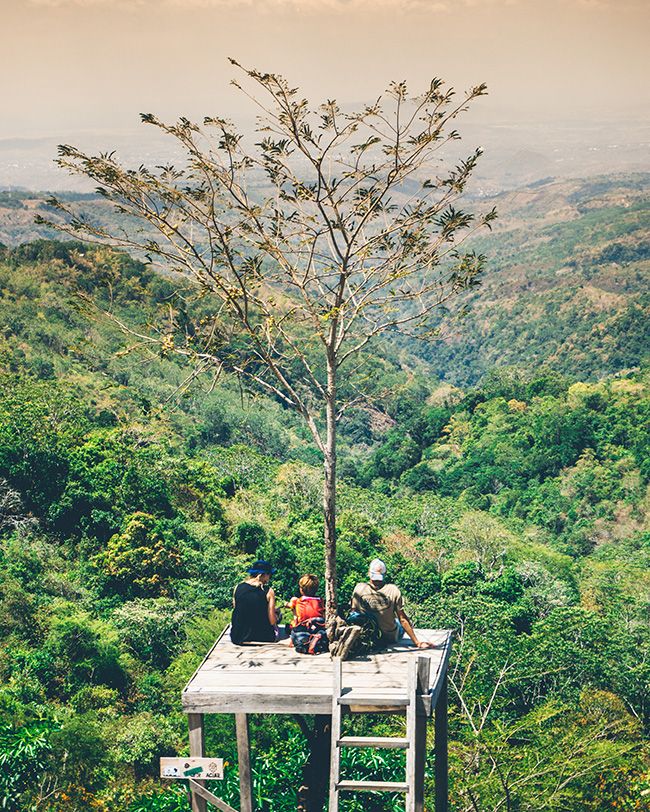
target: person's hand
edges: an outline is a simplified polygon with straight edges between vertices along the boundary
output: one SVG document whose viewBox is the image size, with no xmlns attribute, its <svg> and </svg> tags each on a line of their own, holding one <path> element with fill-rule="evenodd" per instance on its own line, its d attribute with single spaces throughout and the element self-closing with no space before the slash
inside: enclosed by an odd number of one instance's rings
<svg viewBox="0 0 650 812">
<path fill-rule="evenodd" d="M 433 647 L 433 644 L 429 642 L 424 641 L 420 641 L 417 645 L 418 650 L 419 649 L 428 649 Z"/>
<path fill-rule="evenodd" d="M 269 587 L 266 594 L 267 594 L 267 599 L 275 598 L 275 593 L 273 588 L 271 587 Z"/>
</svg>

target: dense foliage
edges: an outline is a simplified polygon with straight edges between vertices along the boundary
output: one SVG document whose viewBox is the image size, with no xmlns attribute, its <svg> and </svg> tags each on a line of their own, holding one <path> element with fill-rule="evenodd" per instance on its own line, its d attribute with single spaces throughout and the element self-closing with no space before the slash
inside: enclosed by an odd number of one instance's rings
<svg viewBox="0 0 650 812">
<path fill-rule="evenodd" d="M 135 325 L 154 318 L 172 285 L 125 256 L 72 244 L 39 242 L 6 252 L 0 267 L 0 371 L 0 796 L 5 810 L 145 812 L 179 812 L 187 807 L 183 790 L 156 780 L 158 756 L 186 752 L 186 724 L 180 709 L 180 690 L 227 620 L 232 589 L 252 556 L 271 558 L 279 568 L 273 582 L 282 598 L 294 594 L 300 573 L 322 571 L 319 458 L 296 421 L 272 400 L 242 401 L 236 382 L 224 380 L 205 393 L 172 358 L 123 353 L 124 336 L 108 321 L 91 318 L 80 290 Z M 386 353 L 376 358 L 375 376 L 388 394 L 376 406 L 349 411 L 341 428 L 340 596 L 347 597 L 375 554 L 384 557 L 418 625 L 455 628 L 457 636 L 451 674 L 451 797 L 454 810 L 549 810 L 564 812 L 644 809 L 650 793 L 647 738 L 650 727 L 650 431 L 650 375 L 643 369 L 584 382 L 545 368 L 506 368 L 486 375 L 479 386 L 462 392 L 438 381 L 427 366 Z M 253 724 L 255 785 L 260 808 L 280 812 L 295 808 L 294 789 L 306 749 L 299 730 L 291 719 L 256 717 Z M 208 749 L 229 761 L 223 797 L 236 798 L 236 760 L 233 722 L 215 717 L 208 722 Z M 357 754 L 347 768 L 368 776 L 398 776 L 394 758 Z M 349 809 L 399 809 L 399 802 L 370 797 L 349 802 Z"/>
</svg>

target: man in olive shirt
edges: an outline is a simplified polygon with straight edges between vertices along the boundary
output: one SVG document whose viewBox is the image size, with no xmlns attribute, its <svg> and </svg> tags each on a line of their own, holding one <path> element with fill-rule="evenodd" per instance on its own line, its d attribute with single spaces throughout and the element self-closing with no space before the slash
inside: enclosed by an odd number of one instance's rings
<svg viewBox="0 0 650 812">
<path fill-rule="evenodd" d="M 396 642 L 403 637 L 405 631 L 415 646 L 419 648 L 430 648 L 430 643 L 419 641 L 414 629 L 403 608 L 403 599 L 399 588 L 394 584 L 385 584 L 386 566 L 380 559 L 374 559 L 371 563 L 369 569 L 369 582 L 359 583 L 354 590 L 351 601 L 352 612 L 374 616 L 379 626 L 382 636 L 382 643 L 386 645 Z"/>
</svg>

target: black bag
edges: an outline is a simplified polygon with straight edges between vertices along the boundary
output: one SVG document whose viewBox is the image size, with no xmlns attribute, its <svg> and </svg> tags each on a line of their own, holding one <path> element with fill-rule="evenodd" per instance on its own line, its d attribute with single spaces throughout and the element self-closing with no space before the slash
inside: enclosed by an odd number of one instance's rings
<svg viewBox="0 0 650 812">
<path fill-rule="evenodd" d="M 354 656 L 369 654 L 377 651 L 381 649 L 381 641 L 382 637 L 380 628 L 376 617 L 372 614 L 361 613 L 353 611 L 349 613 L 347 620 L 348 624 L 361 627 L 361 633 L 354 647 Z"/>
<path fill-rule="evenodd" d="M 291 640 L 296 652 L 304 654 L 309 654 L 313 655 L 328 651 L 329 647 L 326 628 L 326 624 L 324 618 L 319 617 L 315 618 L 311 618 L 296 626 L 291 631 Z"/>
</svg>

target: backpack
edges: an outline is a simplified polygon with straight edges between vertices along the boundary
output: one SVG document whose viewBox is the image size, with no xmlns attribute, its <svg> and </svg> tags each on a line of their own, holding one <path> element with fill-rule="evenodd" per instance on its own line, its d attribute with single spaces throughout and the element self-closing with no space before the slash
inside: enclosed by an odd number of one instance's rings
<svg viewBox="0 0 650 812">
<path fill-rule="evenodd" d="M 324 613 L 324 606 L 321 598 L 306 596 L 302 596 L 296 600 L 295 607 L 296 614 L 299 621 L 296 625 L 300 625 L 313 618 L 322 618 Z"/>
<path fill-rule="evenodd" d="M 321 617 L 311 618 L 296 626 L 291 631 L 291 640 L 295 650 L 299 653 L 313 655 L 328 651 L 329 647 L 325 620 Z"/>
<path fill-rule="evenodd" d="M 361 613 L 353 611 L 349 613 L 347 620 L 348 624 L 361 627 L 361 633 L 354 647 L 354 656 L 368 654 L 381 649 L 381 631 L 376 617 L 372 614 Z"/>
</svg>

